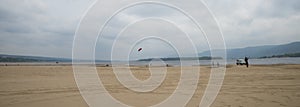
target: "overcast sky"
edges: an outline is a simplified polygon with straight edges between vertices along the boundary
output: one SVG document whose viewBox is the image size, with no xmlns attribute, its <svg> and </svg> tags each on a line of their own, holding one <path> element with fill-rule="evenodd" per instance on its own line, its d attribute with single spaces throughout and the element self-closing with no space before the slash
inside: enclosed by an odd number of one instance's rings
<svg viewBox="0 0 300 107">
<path fill-rule="evenodd" d="M 72 58 L 72 46 L 75 32 L 81 18 L 88 9 L 96 0 L 0 0 L 0 54 L 28 55 L 61 57 Z M 113 41 L 116 41 L 115 48 L 118 53 L 131 49 L 143 47 L 143 55 L 136 54 L 132 56 L 137 58 L 152 57 L 159 57 L 176 56 L 176 48 L 182 49 L 187 56 L 192 53 L 186 43 L 179 44 L 184 40 L 188 40 L 183 35 L 185 35 L 183 30 L 189 30 L 193 33 L 189 36 L 199 53 L 209 49 L 205 38 L 201 32 L 196 31 L 192 31 L 193 25 L 184 15 L 171 9 L 158 6 L 143 5 L 130 8 L 117 14 L 107 25 L 97 43 L 96 50 L 96 59 L 109 59 L 111 54 Z M 238 48 L 251 46 L 283 44 L 298 41 L 300 41 L 300 0 L 204 0 L 210 10 L 218 21 L 222 30 L 225 42 L 227 48 Z M 171 41 L 175 41 L 173 47 L 166 42 L 160 39 L 151 38 L 140 41 L 132 39 L 145 33 L 149 36 L 154 36 L 159 35 Z M 131 24 L 133 20 L 148 17 L 158 17 L 172 20 L 170 22 L 157 18 L 148 19 Z M 183 2 L 187 7 L 199 0 L 189 0 L 192 2 L 185 1 Z M 125 25 L 129 28 L 123 30 L 121 36 L 117 36 Z M 174 22 L 183 28 L 174 27 Z M 193 10 L 201 15 L 201 10 Z M 115 54 L 121 57 L 125 54 Z M 153 11 L 148 12 L 150 7 Z M 97 22 L 92 23 L 97 24 Z"/>
</svg>

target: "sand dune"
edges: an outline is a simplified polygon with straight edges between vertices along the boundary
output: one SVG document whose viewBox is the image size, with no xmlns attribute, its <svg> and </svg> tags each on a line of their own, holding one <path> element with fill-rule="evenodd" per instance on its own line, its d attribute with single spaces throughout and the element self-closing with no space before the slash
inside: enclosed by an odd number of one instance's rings
<svg viewBox="0 0 300 107">
<path fill-rule="evenodd" d="M 223 85 L 219 94 L 214 102 L 211 106 L 216 107 L 232 106 L 233 107 L 285 107 L 296 107 L 300 105 L 300 65 L 256 65 L 248 67 L 231 65 L 227 69 Z M 81 96 L 75 83 L 72 70 L 72 66 L 0 66 L 0 106 L 5 107 L 84 107 L 88 106 Z M 122 86 L 115 77 L 110 67 L 97 67 L 99 75 L 109 93 L 116 99 L 127 104 L 134 106 L 148 106 L 159 103 L 161 101 L 169 97 L 176 88 L 180 74 L 180 67 L 168 67 L 167 77 L 160 87 L 152 92 L 142 93 L 137 93 Z M 186 106 L 194 107 L 199 105 L 210 74 L 210 67 L 205 66 L 201 66 L 200 73 L 200 78 L 196 92 L 190 101 Z M 148 67 L 132 67 L 131 69 L 133 74 L 140 80 L 145 80 L 151 75 L 148 71 Z"/>
</svg>

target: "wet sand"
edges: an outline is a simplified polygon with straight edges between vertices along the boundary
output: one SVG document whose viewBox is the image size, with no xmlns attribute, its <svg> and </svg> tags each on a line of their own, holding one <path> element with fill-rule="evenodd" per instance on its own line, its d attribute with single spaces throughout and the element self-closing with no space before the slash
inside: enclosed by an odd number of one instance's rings
<svg viewBox="0 0 300 107">
<path fill-rule="evenodd" d="M 253 65 L 248 68 L 242 66 L 228 65 L 223 85 L 219 94 L 211 106 L 214 107 L 271 107 L 299 107 L 300 103 L 300 65 Z M 47 66 L 33 66 L 35 65 L 15 66 L 0 66 L 0 107 L 80 107 L 84 107 L 88 106 L 81 96 L 76 85 L 72 69 L 72 66 L 59 66 L 55 65 Z M 120 101 L 133 106 L 149 106 L 158 103 L 168 97 L 176 88 L 180 74 L 180 67 L 168 67 L 167 76 L 162 85 L 156 91 L 140 94 L 121 86 L 115 77 L 110 67 L 97 67 L 98 72 L 107 90 L 112 96 Z M 199 83 L 195 94 L 187 105 L 191 107 L 199 106 L 200 102 L 210 74 L 210 67 L 206 66 L 201 66 Z M 151 75 L 147 67 L 132 67 L 131 69 L 133 74 L 140 80 L 146 80 Z"/>
</svg>

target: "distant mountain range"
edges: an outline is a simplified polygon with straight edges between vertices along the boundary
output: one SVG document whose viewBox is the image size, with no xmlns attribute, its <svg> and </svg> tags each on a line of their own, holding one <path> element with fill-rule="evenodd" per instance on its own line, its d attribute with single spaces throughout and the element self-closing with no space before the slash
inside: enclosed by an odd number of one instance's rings
<svg viewBox="0 0 300 107">
<path fill-rule="evenodd" d="M 36 56 L 32 56 L 16 55 L 12 55 L 0 54 L 0 62 L 72 62 L 72 59 L 68 58 L 62 58 L 48 57 Z M 95 62 L 109 62 L 111 61 L 105 60 L 95 60 Z M 84 62 L 88 62 L 91 60 L 77 60 L 75 61 Z"/>
<path fill-rule="evenodd" d="M 16 55 L 12 55 L 0 54 L 0 62 L 68 62 L 72 61 L 71 59 L 63 58 L 46 57 L 34 56 L 28 56 Z"/>
<path fill-rule="evenodd" d="M 227 58 L 231 59 L 232 58 L 242 58 L 246 56 L 252 58 L 257 58 L 273 56 L 283 56 L 286 54 L 293 54 L 300 53 L 300 42 L 294 42 L 292 43 L 280 45 L 267 45 L 263 46 L 249 47 L 243 48 L 231 49 L 227 49 Z M 206 52 L 199 53 L 199 56 L 210 56 L 211 51 L 204 51 Z M 220 52 L 220 50 L 213 50 L 213 52 L 217 52 L 216 53 Z"/>
<path fill-rule="evenodd" d="M 300 57 L 300 42 L 294 42 L 292 43 L 280 45 L 270 45 L 262 46 L 250 47 L 234 49 L 227 49 L 227 58 L 230 59 L 242 58 L 246 56 L 252 58 L 262 58 L 283 57 Z M 71 62 L 72 60 L 73 59 L 64 58 L 44 57 L 36 56 L 32 56 L 12 55 L 0 54 L 0 62 Z M 199 53 L 199 58 L 186 57 L 180 59 L 189 60 L 205 60 L 216 59 L 220 59 L 220 57 L 216 56 L 213 57 L 215 58 L 210 57 L 210 51 L 204 51 L 206 52 Z M 178 60 L 181 58 L 160 58 L 163 60 Z M 96 60 L 96 62 L 109 62 L 111 61 L 105 60 Z M 150 58 L 148 59 L 141 59 L 138 61 L 146 61 L 153 60 Z M 222 52 L 219 50 L 212 50 L 215 52 Z M 89 60 L 77 60 L 83 62 Z"/>
</svg>

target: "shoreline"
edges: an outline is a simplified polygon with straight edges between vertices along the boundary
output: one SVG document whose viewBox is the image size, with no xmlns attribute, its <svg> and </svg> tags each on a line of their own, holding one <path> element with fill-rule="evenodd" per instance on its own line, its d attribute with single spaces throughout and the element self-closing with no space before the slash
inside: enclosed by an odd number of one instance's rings
<svg viewBox="0 0 300 107">
<path fill-rule="evenodd" d="M 26 62 L 10 62 L 4 63 L 6 62 L 0 62 L 0 66 L 71 66 L 75 65 L 86 66 L 93 66 L 95 65 L 97 67 L 111 67 L 112 64 L 109 63 L 105 64 L 80 64 L 64 63 L 60 63 L 56 64 L 54 61 L 54 63 L 42 62 L 43 63 L 35 62 L 31 63 L 30 61 L 30 63 Z M 248 66 L 267 66 L 284 65 L 300 65 L 300 64 L 293 64 L 283 63 L 279 63 L 277 64 L 251 64 Z M 214 64 L 205 64 L 201 65 L 201 64 L 199 65 L 184 65 L 181 67 L 185 67 L 200 66 L 211 66 Z M 147 65 L 128 65 L 131 67 L 150 67 Z M 168 64 L 168 67 L 180 67 L 180 65 L 174 65 Z M 117 64 L 114 66 L 128 66 L 125 64 Z M 226 66 L 238 66 L 235 64 L 226 64 Z M 164 66 L 165 65 L 161 65 L 160 67 Z M 240 64 L 239 66 L 241 66 Z M 155 67 L 154 65 L 153 67 Z"/>
</svg>

